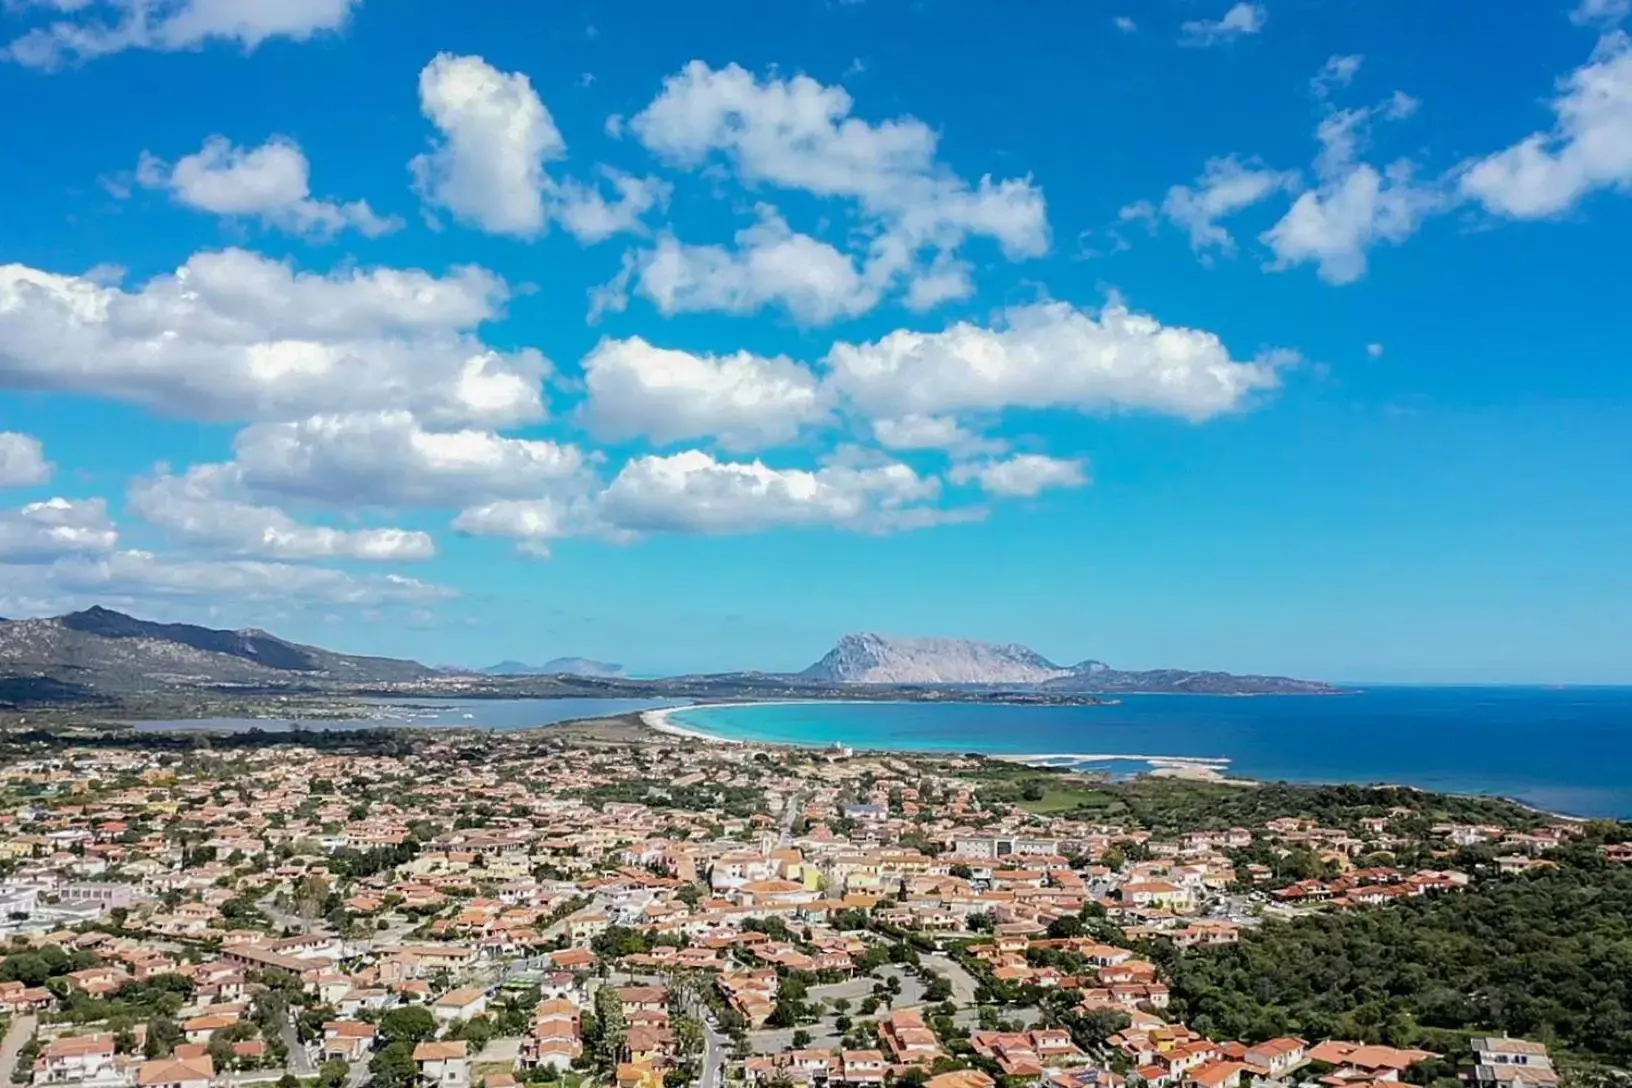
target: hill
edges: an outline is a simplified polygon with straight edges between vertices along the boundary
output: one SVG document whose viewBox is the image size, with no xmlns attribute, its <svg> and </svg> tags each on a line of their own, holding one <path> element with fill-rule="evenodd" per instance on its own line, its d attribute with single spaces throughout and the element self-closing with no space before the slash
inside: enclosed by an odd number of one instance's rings
<svg viewBox="0 0 1632 1088">
<path fill-rule="evenodd" d="M 828 654 L 797 676 L 805 680 L 842 684 L 945 686 L 1027 686 L 1043 692 L 1066 694 L 1147 693 L 1244 694 L 1320 694 L 1336 690 L 1324 683 L 1282 677 L 1176 670 L 1122 671 L 1095 660 L 1062 667 L 1023 645 L 989 643 L 957 638 L 898 638 L 869 633 L 845 635 Z"/>
<path fill-rule="evenodd" d="M 222 630 L 186 624 L 157 624 L 98 606 L 55 618 L 0 621 L 0 673 L 15 683 L 27 680 L 44 687 L 63 686 L 71 690 L 110 693 L 193 686 L 329 686 L 412 681 L 437 675 L 436 671 L 415 661 L 348 655 L 284 640 L 258 629 Z"/>
</svg>

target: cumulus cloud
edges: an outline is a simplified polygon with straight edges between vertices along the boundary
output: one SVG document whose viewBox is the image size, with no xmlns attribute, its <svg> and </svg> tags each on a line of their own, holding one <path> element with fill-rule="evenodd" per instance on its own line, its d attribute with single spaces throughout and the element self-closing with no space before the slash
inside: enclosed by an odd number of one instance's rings
<svg viewBox="0 0 1632 1088">
<path fill-rule="evenodd" d="M 429 533 L 392 528 L 343 529 L 299 523 L 282 509 L 246 501 L 240 469 L 231 463 L 194 465 L 181 475 L 161 473 L 132 482 L 128 496 L 129 509 L 148 523 L 171 531 L 184 544 L 242 555 L 283 560 L 350 559 L 373 561 L 414 561 L 430 559 L 436 551 Z"/>
<path fill-rule="evenodd" d="M 320 33 L 339 30 L 362 0 L 50 0 L 42 6 L 55 9 L 60 18 L 32 28 L 0 51 L 0 56 L 29 67 L 50 70 L 129 49 L 143 49 L 169 52 L 192 49 L 214 40 L 233 42 L 250 51 L 273 37 L 304 41 Z"/>
<path fill-rule="evenodd" d="M 1187 21 L 1181 24 L 1180 45 L 1204 48 L 1233 41 L 1244 36 L 1256 35 L 1262 31 L 1267 21 L 1267 12 L 1261 4 L 1242 2 L 1234 4 L 1220 19 Z"/>
<path fill-rule="evenodd" d="M 1319 185 L 1300 195 L 1282 219 L 1259 237 L 1276 255 L 1271 268 L 1278 270 L 1304 263 L 1316 263 L 1319 276 L 1333 285 L 1354 282 L 1366 273 L 1368 250 L 1381 243 L 1397 244 L 1414 235 L 1426 218 L 1445 207 L 1447 198 L 1440 185 L 1420 180 L 1410 159 L 1398 159 L 1381 169 L 1360 159 L 1373 119 L 1401 120 L 1417 111 L 1416 100 L 1397 91 L 1377 106 L 1328 112 L 1316 130 L 1322 150 L 1314 162 Z"/>
<path fill-rule="evenodd" d="M 642 218 L 653 210 L 665 207 L 672 193 L 672 186 L 658 179 L 631 175 L 603 167 L 600 172 L 614 193 L 610 200 L 596 187 L 569 178 L 551 185 L 553 213 L 564 229 L 580 242 L 595 243 L 619 233 L 640 233 L 646 229 Z"/>
<path fill-rule="evenodd" d="M 0 487 L 15 487 L 35 485 L 45 483 L 51 478 L 54 466 L 45 458 L 43 444 L 35 437 L 17 432 L 0 432 Z"/>
<path fill-rule="evenodd" d="M 176 559 L 138 550 L 122 550 L 102 557 L 61 559 L 39 571 L 37 586 L 60 593 L 92 595 L 99 600 L 205 599 L 214 602 L 226 600 L 366 606 L 424 603 L 458 596 L 451 588 L 396 574 L 358 575 L 327 567 L 249 560 Z M 0 568 L 0 581 L 4 581 L 4 568 Z"/>
<path fill-rule="evenodd" d="M 296 235 L 325 239 L 352 228 L 369 237 L 377 237 L 401 228 L 400 218 L 378 216 L 365 201 L 342 202 L 312 199 L 309 182 L 310 164 L 296 142 L 277 136 L 257 148 L 241 150 L 222 136 L 211 136 L 200 151 L 183 157 L 172 167 L 145 152 L 135 176 L 144 187 L 168 190 L 176 202 L 194 209 L 226 217 L 253 217 L 267 226 Z"/>
<path fill-rule="evenodd" d="M 30 503 L 15 511 L 0 511 L 0 563 L 21 564 L 48 563 L 65 556 L 107 553 L 117 546 L 118 532 L 108 516 L 105 501 L 100 499 L 73 500 L 57 497 L 45 501 Z"/>
<path fill-rule="evenodd" d="M 880 418 L 870 421 L 874 439 L 887 450 L 941 450 L 956 453 L 1000 452 L 1005 443 L 983 437 L 965 427 L 954 418 L 948 416 L 909 415 L 896 418 Z"/>
<path fill-rule="evenodd" d="M 1460 176 L 1460 193 L 1479 202 L 1493 214 L 1516 219 L 1542 218 L 1568 213 L 1588 194 L 1601 189 L 1632 190 L 1632 36 L 1614 30 L 1600 40 L 1589 62 L 1562 79 L 1552 106 L 1555 117 L 1551 130 L 1534 133 L 1514 145 L 1468 165 Z"/>
<path fill-rule="evenodd" d="M 1193 249 L 1201 254 L 1214 247 L 1227 254 L 1235 252 L 1234 238 L 1217 222 L 1281 192 L 1295 190 L 1300 179 L 1295 171 L 1274 171 L 1254 162 L 1245 163 L 1234 155 L 1209 159 L 1194 186 L 1172 186 L 1163 202 L 1161 211 L 1168 219 L 1188 232 Z"/>
<path fill-rule="evenodd" d="M 550 114 L 524 73 L 502 73 L 477 56 L 456 56 L 444 53 L 434 58 L 421 72 L 419 86 L 421 109 L 442 134 L 439 144 L 410 163 L 418 188 L 424 199 L 492 233 L 531 236 L 543 231 L 547 221 L 544 197 L 546 162 L 563 157 L 566 145 Z"/>
<path fill-rule="evenodd" d="M 808 369 L 784 357 L 762 358 L 746 352 L 717 356 L 658 348 L 638 337 L 623 340 L 603 339 L 583 360 L 586 392 L 583 413 L 586 424 L 599 437 L 616 440 L 643 437 L 659 446 L 690 439 L 713 438 L 727 449 L 757 449 L 795 439 L 801 427 L 820 422 L 827 413 L 818 382 Z"/>
<path fill-rule="evenodd" d="M 583 476 L 588 458 L 575 447 L 550 441 L 512 438 L 477 429 L 430 431 L 410 411 L 392 411 L 317 415 L 298 421 L 257 424 L 241 432 L 235 441 L 236 463 L 246 485 L 257 491 L 342 506 L 457 508 L 494 498 L 529 496 L 547 488 L 568 487 Z"/>
<path fill-rule="evenodd" d="M 478 56 L 457 56 L 443 52 L 421 71 L 419 82 L 421 110 L 441 134 L 430 151 L 414 158 L 410 164 L 417 191 L 428 204 L 447 209 L 458 219 L 493 234 L 530 238 L 543 234 L 553 217 L 580 241 L 595 242 L 621 231 L 641 230 L 641 216 L 667 203 L 669 187 L 658 179 L 639 178 L 608 170 L 601 172 L 614 193 L 609 200 L 596 185 L 569 179 L 558 181 L 548 174 L 546 164 L 564 158 L 567 146 L 548 109 L 524 73 L 503 73 Z"/>
<path fill-rule="evenodd" d="M 700 169 L 722 159 L 746 186 L 771 186 L 852 202 L 865 220 L 869 240 L 861 257 L 848 257 L 826 242 L 792 232 L 778 219 L 738 235 L 736 253 L 717 246 L 670 247 L 669 263 L 677 252 L 693 258 L 687 267 L 699 306 L 740 312 L 776 301 L 795 309 L 788 293 L 744 291 L 740 281 L 759 264 L 799 255 L 818 262 L 818 284 L 792 278 L 792 292 L 802 297 L 805 318 L 827 320 L 872 308 L 889 288 L 902 287 L 912 305 L 922 308 L 968 294 L 967 269 L 954 255 L 970 236 L 991 237 L 1013 261 L 1046 253 L 1050 235 L 1042 192 L 1028 179 L 965 181 L 938 159 L 938 138 L 930 127 L 910 116 L 874 124 L 852 115 L 853 101 L 841 87 L 824 85 L 806 76 L 759 79 L 735 64 L 717 70 L 698 60 L 665 81 L 662 92 L 626 125 L 638 140 L 661 159 L 684 169 Z M 653 265 L 656 253 L 642 256 L 642 266 Z M 785 286 L 794 270 L 779 269 Z M 718 289 L 701 281 L 722 279 Z"/>
<path fill-rule="evenodd" d="M 1033 497 L 1050 488 L 1077 488 L 1088 484 L 1086 465 L 1082 460 L 1059 459 L 1037 454 L 1020 454 L 1004 460 L 962 464 L 953 467 L 947 476 L 955 484 L 977 483 L 988 494 L 1005 497 Z"/>
<path fill-rule="evenodd" d="M 1151 411 L 1198 421 L 1243 408 L 1254 394 L 1275 388 L 1279 381 L 1274 360 L 1236 361 L 1216 335 L 1202 330 L 1168 326 L 1115 302 L 1094 315 L 1061 302 L 1011 308 L 994 328 L 961 322 L 937 334 L 898 330 L 872 343 L 835 345 L 827 357 L 832 387 L 865 414 L 882 419 L 1000 411 L 1006 408 Z"/>
<path fill-rule="evenodd" d="M 1576 24 L 1584 26 L 1607 27 L 1620 22 L 1632 11 L 1632 0 L 1580 0 L 1579 4 L 1570 12 L 1570 20 Z"/>
<path fill-rule="evenodd" d="M 863 466 L 829 465 L 815 470 L 771 468 L 762 462 L 725 462 L 701 451 L 691 450 L 667 456 L 644 456 L 628 462 L 599 498 L 598 514 L 608 525 L 635 532 L 743 533 L 778 528 L 825 526 L 867 531 L 885 531 L 932 523 L 938 511 L 930 505 L 939 495 L 939 481 L 921 476 L 909 466 L 897 462 Z"/>
<path fill-rule="evenodd" d="M 71 391 L 135 401 L 177 416 L 208 419 L 291 418 L 313 413 L 365 409 L 410 409 L 436 423 L 513 423 L 543 415 L 541 384 L 548 362 L 534 350 L 501 353 L 483 345 L 470 330 L 498 313 L 509 292 L 502 279 L 480 268 L 457 268 L 440 278 L 419 270 L 341 269 L 326 275 L 296 272 L 288 265 L 237 249 L 196 255 L 174 273 L 156 276 L 136 291 L 106 283 L 99 277 L 54 274 L 17 264 L 0 266 L 0 385 Z"/>
<path fill-rule="evenodd" d="M 474 536 L 498 537 L 512 540 L 521 554 L 543 559 L 550 555 L 550 541 L 585 531 L 588 506 L 582 502 L 576 503 L 547 498 L 500 500 L 465 509 L 458 514 L 453 523 L 455 530 Z"/>
<path fill-rule="evenodd" d="M 687 245 L 670 234 L 663 235 L 654 248 L 639 253 L 613 288 L 621 296 L 632 277 L 635 291 L 652 302 L 664 314 L 705 311 L 750 315 L 768 305 L 779 305 L 802 324 L 817 325 L 866 312 L 876 306 L 893 271 L 877 263 L 861 269 L 850 256 L 808 235 L 793 232 L 772 207 L 760 206 L 758 222 L 736 233 L 736 248 L 719 245 Z M 625 306 L 621 297 L 601 307 L 620 310 Z"/>
</svg>

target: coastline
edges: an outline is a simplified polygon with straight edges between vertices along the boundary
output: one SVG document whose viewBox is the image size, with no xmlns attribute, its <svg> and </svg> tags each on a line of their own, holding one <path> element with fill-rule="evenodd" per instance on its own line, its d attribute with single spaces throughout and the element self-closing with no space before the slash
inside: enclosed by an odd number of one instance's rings
<svg viewBox="0 0 1632 1088">
<path fill-rule="evenodd" d="M 1162 778 L 1234 787 L 1257 787 L 1276 780 L 1232 777 L 1227 772 L 1234 759 L 1227 756 L 1186 756 L 1109 753 L 1005 753 L 979 752 L 984 758 L 1043 769 L 1074 770 L 1069 764 L 1097 762 L 1145 762 L 1150 768 L 1138 777 Z M 749 700 L 704 703 L 642 711 L 637 718 L 643 727 L 662 735 L 722 745 L 801 749 L 818 752 L 829 745 L 811 742 L 779 741 L 722 736 L 673 722 L 671 715 L 678 711 L 759 706 L 826 705 L 830 699 Z M 1571 814 L 1545 808 L 1511 795 L 1470 790 L 1452 791 L 1448 795 L 1500 799 L 1547 818 L 1583 823 L 1599 817 Z M 956 757 L 979 749 L 932 749 L 855 744 L 850 747 L 858 754 Z M 1291 785 L 1358 785 L 1424 792 L 1437 792 L 1424 787 L 1395 782 L 1349 783 L 1333 780 L 1285 780 Z M 892 704 L 900 700 L 845 700 L 849 703 Z"/>
</svg>

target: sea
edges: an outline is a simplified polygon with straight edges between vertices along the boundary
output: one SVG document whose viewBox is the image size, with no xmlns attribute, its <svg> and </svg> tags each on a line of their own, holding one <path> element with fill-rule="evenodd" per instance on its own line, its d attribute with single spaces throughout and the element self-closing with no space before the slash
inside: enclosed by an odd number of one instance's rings
<svg viewBox="0 0 1632 1088">
<path fill-rule="evenodd" d="M 1452 687 L 1376 687 L 1341 695 L 1285 696 L 1127 695 L 1114 705 L 1030 706 L 938 703 L 787 703 L 688 707 L 667 715 L 673 725 L 722 738 L 821 746 L 838 743 L 861 749 L 974 752 L 1047 758 L 1042 762 L 1121 775 L 1146 771 L 1166 760 L 1201 761 L 1231 777 L 1309 783 L 1391 783 L 1444 792 L 1505 796 L 1556 814 L 1632 818 L 1632 688 Z"/>
<path fill-rule="evenodd" d="M 304 720 L 297 724 L 310 729 L 402 727 L 517 730 L 665 708 L 673 726 L 724 739 L 909 751 L 951 751 L 1034 757 L 1039 762 L 1126 776 L 1175 760 L 1202 763 L 1226 776 L 1307 783 L 1392 783 L 1445 792 L 1505 796 L 1556 814 L 1632 818 L 1632 687 L 1374 687 L 1337 696 L 1126 695 L 1113 705 L 1041 706 L 908 702 L 773 703 L 697 707 L 672 699 L 404 699 L 346 700 L 369 709 L 352 721 Z M 298 723 L 279 719 L 216 718 L 133 723 L 142 730 L 286 731 Z"/>
</svg>

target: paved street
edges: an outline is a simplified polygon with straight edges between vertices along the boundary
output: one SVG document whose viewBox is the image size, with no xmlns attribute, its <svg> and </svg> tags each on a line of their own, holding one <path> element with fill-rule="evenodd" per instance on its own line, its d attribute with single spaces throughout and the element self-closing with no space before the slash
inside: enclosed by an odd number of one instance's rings
<svg viewBox="0 0 1632 1088">
<path fill-rule="evenodd" d="M 280 1031 L 280 1035 L 288 1051 L 288 1062 L 290 1070 L 298 1077 L 315 1077 L 317 1070 L 308 1051 L 300 1041 L 292 1015 L 286 1013 Z"/>
<path fill-rule="evenodd" d="M 0 1088 L 11 1084 L 12 1074 L 18 1058 L 18 1054 L 25 1042 L 33 1036 L 37 1026 L 37 1018 L 31 1014 L 22 1014 L 12 1020 L 4 1039 L 0 1046 Z"/>
</svg>

